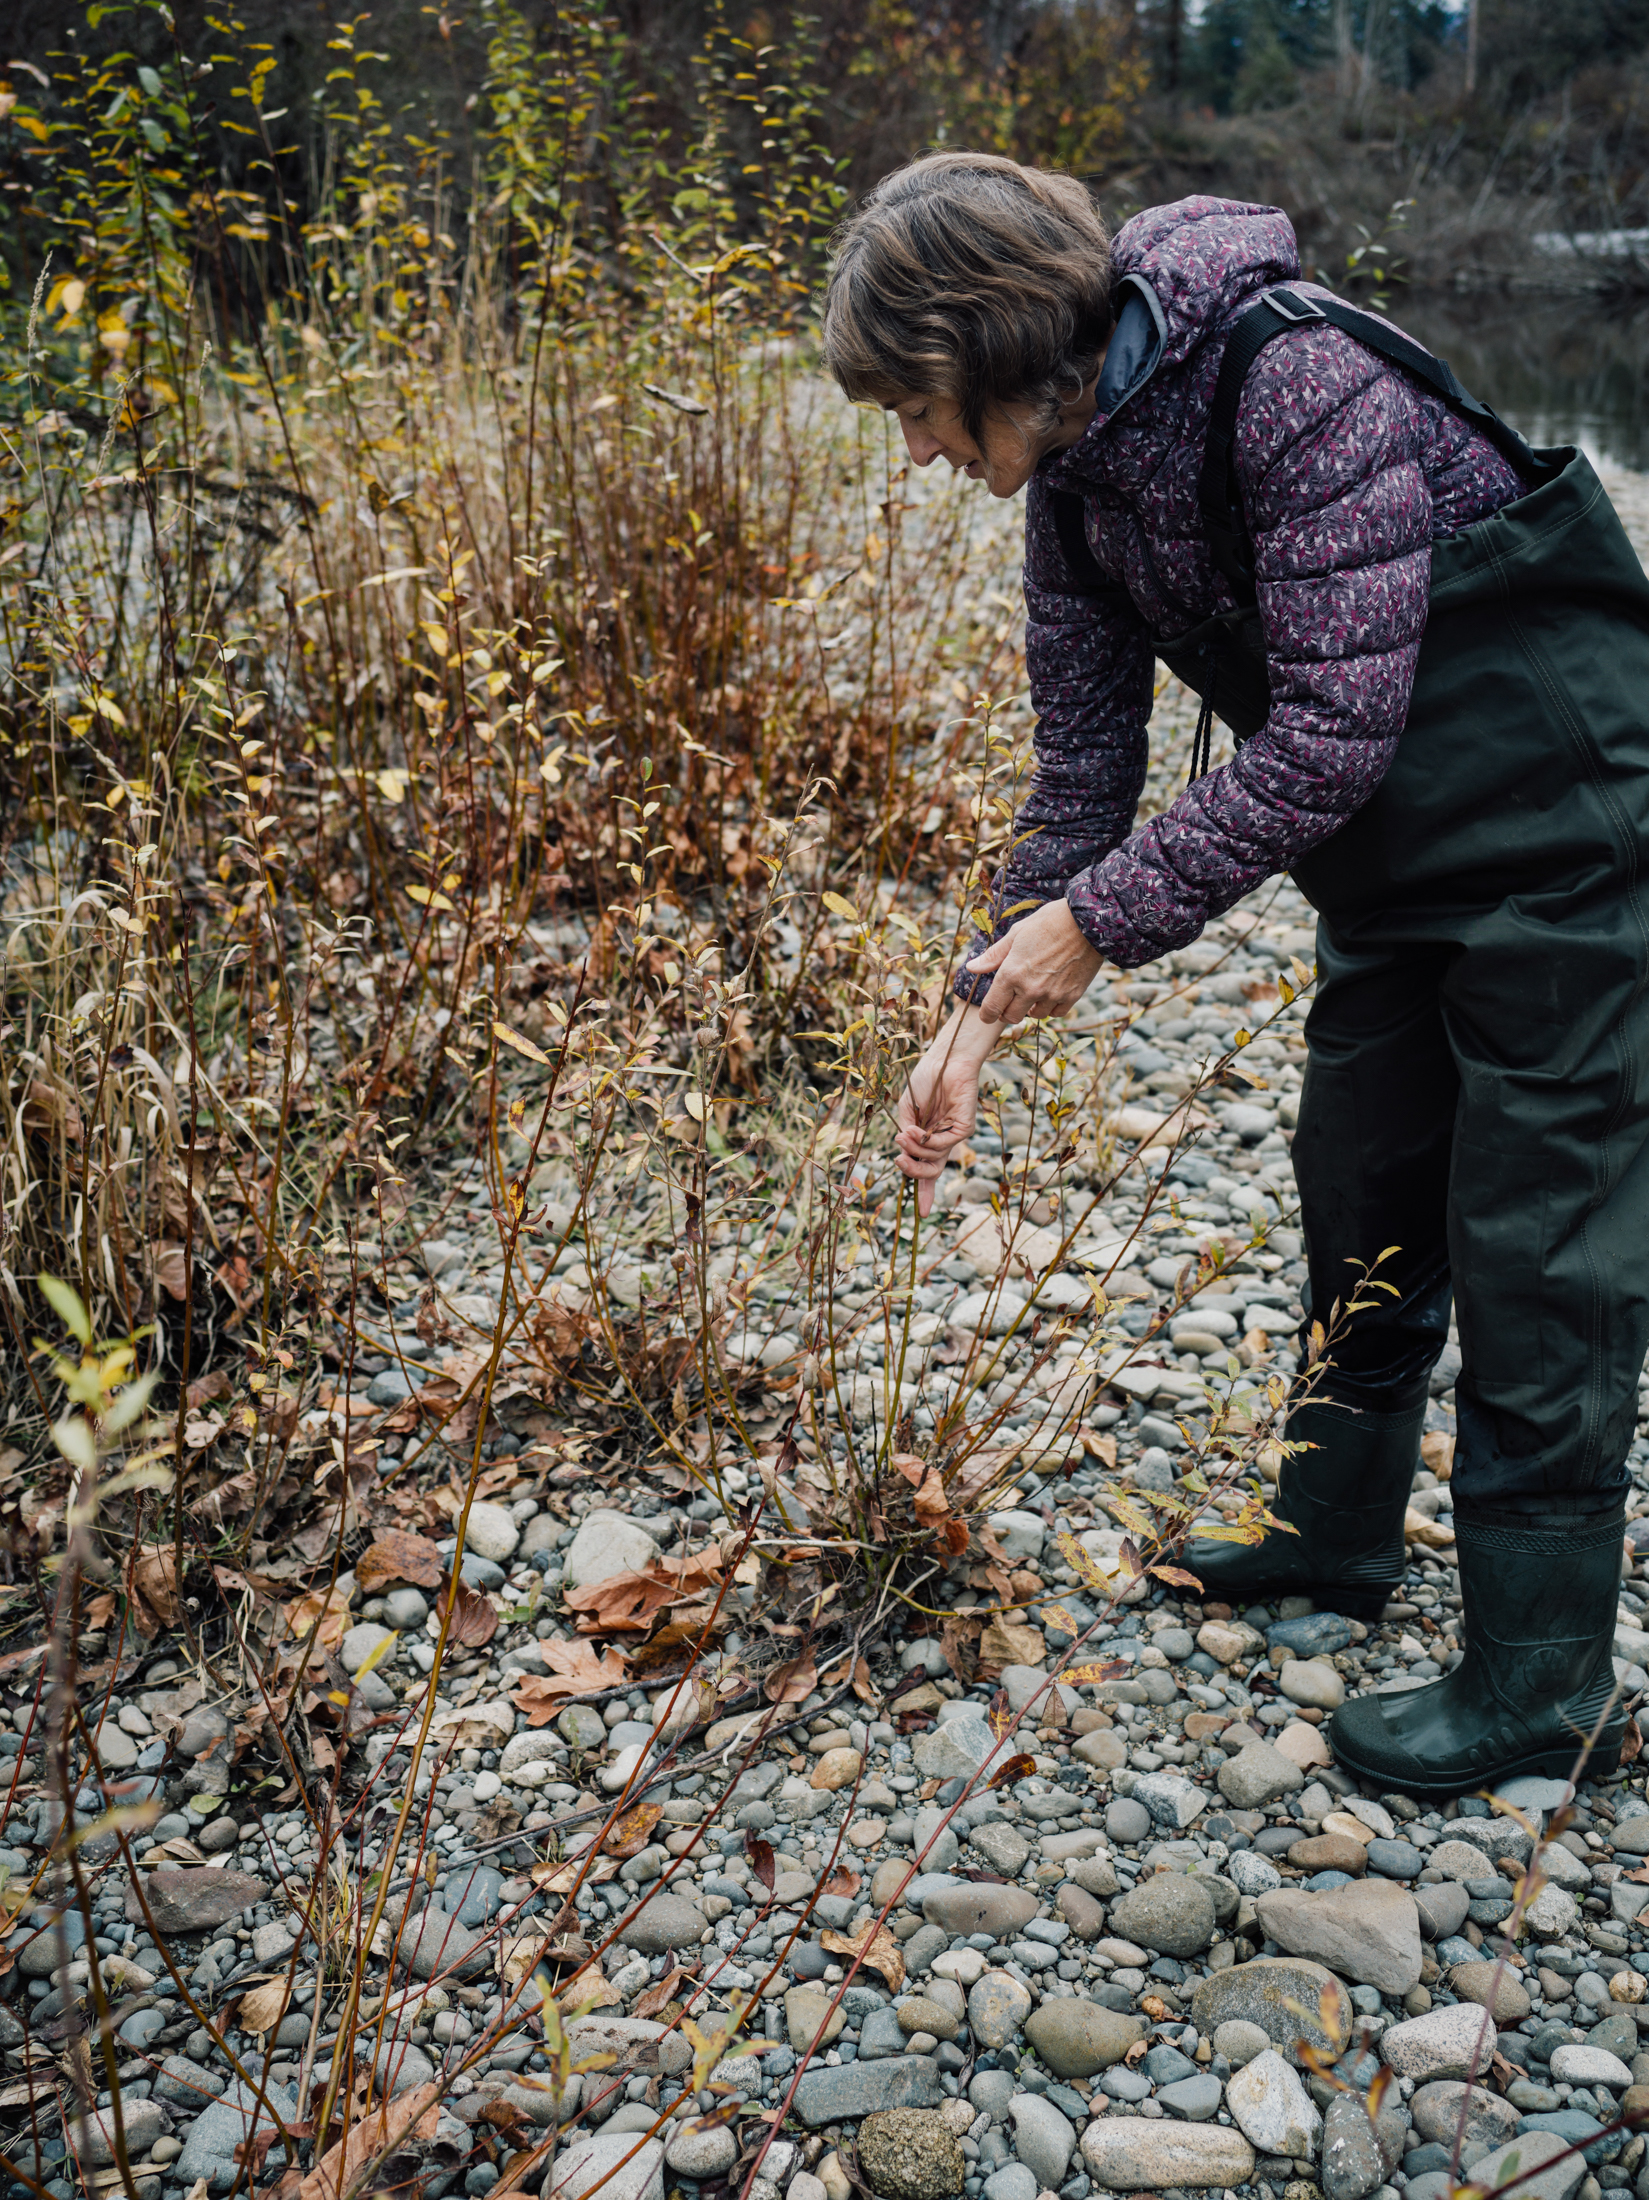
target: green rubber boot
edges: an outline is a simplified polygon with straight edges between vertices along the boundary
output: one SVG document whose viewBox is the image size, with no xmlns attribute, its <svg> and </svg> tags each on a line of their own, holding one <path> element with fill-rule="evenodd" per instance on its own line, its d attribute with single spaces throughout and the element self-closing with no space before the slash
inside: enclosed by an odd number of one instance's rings
<svg viewBox="0 0 1649 2200">
<path fill-rule="evenodd" d="M 1287 1439 L 1313 1447 L 1286 1458 L 1271 1511 L 1298 1532 L 1269 1530 L 1251 1547 L 1193 1536 L 1186 1548 L 1183 1564 L 1201 1581 L 1203 1598 L 1222 1600 L 1235 1608 L 1279 1596 L 1304 1595 L 1320 1607 L 1362 1620 L 1376 1617 L 1402 1581 L 1406 1560 L 1403 1520 L 1418 1460 L 1426 1406 L 1424 1390 L 1417 1401 L 1383 1414 L 1356 1410 L 1327 1398 L 1308 1399 L 1289 1412 Z"/>
<path fill-rule="evenodd" d="M 1456 1797 L 1519 1774 L 1577 1778 L 1576 1761 L 1596 1730 L 1584 1777 L 1603 1777 L 1616 1768 L 1624 1727 L 1612 1659 L 1625 1513 L 1564 1515 L 1559 1499 L 1548 1516 L 1524 1521 L 1502 1514 L 1476 1519 L 1457 1502 L 1455 1520 L 1467 1647 L 1459 1667 L 1439 1680 L 1410 1692 L 1360 1695 L 1336 1711 L 1327 1730 L 1335 1757 L 1344 1770 L 1382 1792 Z"/>
</svg>

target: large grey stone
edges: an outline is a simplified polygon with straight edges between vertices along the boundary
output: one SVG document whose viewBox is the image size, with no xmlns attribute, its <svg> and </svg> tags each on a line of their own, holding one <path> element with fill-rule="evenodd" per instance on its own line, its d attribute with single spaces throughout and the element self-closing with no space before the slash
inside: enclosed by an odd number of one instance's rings
<svg viewBox="0 0 1649 2200">
<path fill-rule="evenodd" d="M 1514 2136 L 1521 2116 L 1512 2103 L 1478 2085 L 1474 2086 L 1458 2080 L 1440 2080 L 1418 2087 L 1409 2105 L 1415 2128 L 1425 2142 L 1452 2146 L 1458 2132 L 1465 2144 L 1495 2148 Z"/>
<path fill-rule="evenodd" d="M 1031 1853 L 1031 1844 L 1024 1834 L 1007 1822 L 997 1821 L 976 1827 L 969 1837 L 969 1844 L 984 1860 L 988 1866 L 1010 1878 L 1015 1878 L 1024 1867 Z"/>
<path fill-rule="evenodd" d="M 171 2124 L 163 2103 L 155 2099 L 134 2099 L 127 2097 L 122 2100 L 123 2138 L 129 2158 L 135 2160 L 146 2153 L 155 2140 L 170 2132 Z M 82 2162 L 91 2168 L 105 2168 L 115 2163 L 115 2119 L 112 2109 L 95 2112 L 87 2119 L 81 2155 Z"/>
<path fill-rule="evenodd" d="M 211 2192 L 224 2193 L 245 2176 L 245 2168 L 234 2159 L 234 2150 L 260 2131 L 275 2128 L 275 2118 L 258 2101 L 255 2091 L 243 2081 L 235 2080 L 219 2099 L 212 2101 L 199 2115 L 185 2137 L 183 2151 L 172 2167 L 171 2178 L 187 2189 L 204 2177 Z M 283 2123 L 295 2121 L 299 2112 L 296 2097 L 290 2090 L 267 2083 L 263 2089 L 271 2107 Z M 268 2159 L 273 2162 L 281 2153 L 278 2137 Z"/>
<path fill-rule="evenodd" d="M 1371 2122 L 1363 2095 L 1336 2094 L 1324 2118 L 1321 2177 L 1325 2200 L 1364 2200 L 1387 2180 L 1402 2158 L 1407 2138 L 1407 2116 L 1394 2087 L 1382 2103 L 1376 2118 Z"/>
<path fill-rule="evenodd" d="M 491 1958 L 487 1942 L 453 1916 L 431 1905 L 402 1924 L 395 1952 L 396 1966 L 421 1979 L 450 1976 L 461 1979 L 478 1978 L 491 1970 Z"/>
<path fill-rule="evenodd" d="M 661 1892 L 647 1900 L 641 1910 L 626 1923 L 617 1936 L 622 1944 L 649 1956 L 698 1945 L 706 1928 L 706 1918 L 696 1905 L 684 1897 L 667 1892 Z"/>
<path fill-rule="evenodd" d="M 212 2099 L 222 2094 L 226 2081 L 221 2073 L 208 2069 L 180 2053 L 173 2053 L 166 2056 L 159 2075 L 154 2082 L 155 2097 L 182 2107 L 187 2117 L 193 2117 Z"/>
<path fill-rule="evenodd" d="M 732 2130 L 724 2124 L 699 2129 L 696 2119 L 684 2127 L 678 2127 L 666 2145 L 665 2158 L 668 2167 L 679 2174 L 701 2181 L 724 2176 L 737 2158 L 738 2146 Z"/>
<path fill-rule="evenodd" d="M 1199 1954 L 1212 1940 L 1216 1919 L 1214 1896 L 1204 1880 L 1177 1872 L 1163 1871 L 1143 1881 L 1111 1905 L 1110 1920 L 1113 1933 L 1155 1952 L 1183 1959 Z"/>
<path fill-rule="evenodd" d="M 1001 1746 L 981 1709 L 970 1706 L 968 1712 L 916 1736 L 912 1749 L 917 1769 L 927 1779 L 971 1778 Z"/>
<path fill-rule="evenodd" d="M 1309 2159 L 1315 2156 L 1323 2119 L 1293 2067 L 1272 2047 L 1234 2073 L 1226 2087 L 1226 2105 L 1245 2136 L 1260 2153 Z"/>
<path fill-rule="evenodd" d="M 1181 1774 L 1159 1772 L 1136 1775 L 1131 1790 L 1131 1800 L 1145 1808 L 1155 1823 L 1183 1831 L 1206 1808 L 1209 1800 L 1206 1791 Z"/>
<path fill-rule="evenodd" d="M 1570 2151 L 1571 2141 L 1555 2133 L 1536 2129 L 1520 2133 L 1516 2139 L 1474 2162 L 1469 2173 L 1471 2182 L 1492 2192 L 1501 2186 L 1515 2187 L 1517 2200 L 1569 2200 L 1588 2171 L 1584 2153 Z"/>
<path fill-rule="evenodd" d="M 940 2069 L 931 2056 L 907 2055 L 878 2061 L 809 2069 L 797 2086 L 794 2105 L 797 2114 L 812 2128 L 897 2108 L 936 2108 L 944 2099 Z"/>
<path fill-rule="evenodd" d="M 156 1925 L 163 1934 L 203 1932 L 239 1920 L 241 1911 L 264 1899 L 269 1891 L 264 1881 L 241 1871 L 205 1867 L 162 1867 L 144 1874 L 143 1890 Z M 135 1889 L 128 1889 L 124 1912 L 128 1922 L 142 1923 L 145 1917 Z"/>
<path fill-rule="evenodd" d="M 585 1587 L 623 1573 L 644 1571 L 658 1555 L 656 1541 L 641 1527 L 622 1513 L 606 1508 L 587 1513 L 564 1557 L 564 1583 L 567 1588 Z"/>
<path fill-rule="evenodd" d="M 1070 2121 L 1053 2103 L 1034 2093 L 1020 2093 L 1013 2098 L 1009 2112 L 1013 2122 L 1015 2151 L 1020 2161 L 1032 2170 L 1038 2181 L 1038 2190 L 1057 2190 L 1064 2180 L 1069 2162 L 1076 2145 L 1076 2133 Z"/>
<path fill-rule="evenodd" d="M 1124 2193 L 1240 2186 L 1251 2178 L 1255 2165 L 1254 2150 L 1238 2130 L 1215 2123 L 1185 2123 L 1163 2119 L 1106 2115 L 1091 2121 L 1083 2135 L 1080 2151 L 1094 2181 L 1103 2188 Z"/>
<path fill-rule="evenodd" d="M 593 2054 L 612 2054 L 617 2058 L 615 2064 L 601 2074 L 610 2082 L 616 2076 L 647 2075 L 659 2070 L 668 2075 L 682 2075 L 692 2064 L 692 2047 L 686 2038 L 656 2021 L 598 2013 L 574 2019 L 566 2028 L 577 2059 Z"/>
<path fill-rule="evenodd" d="M 465 1533 L 465 1550 L 501 1565 L 514 1555 L 519 1542 L 519 1529 L 506 1508 L 490 1501 L 478 1499 L 471 1502 Z"/>
<path fill-rule="evenodd" d="M 632 2133 L 602 2133 L 574 2137 L 557 2157 L 544 2184 L 557 2200 L 582 2200 L 599 2190 L 603 2200 L 663 2200 L 664 2144 Z"/>
<path fill-rule="evenodd" d="M 1008 2046 L 1020 2031 L 1032 2007 L 1032 1997 L 1026 1986 L 1006 1971 L 986 1971 L 970 1990 L 968 2000 L 970 2030 L 977 2044 L 989 2050 Z"/>
<path fill-rule="evenodd" d="M 1240 1809 L 1258 1809 L 1284 1795 L 1295 1792 L 1305 1784 L 1305 1775 L 1298 1766 L 1267 1742 L 1251 1742 L 1226 1761 L 1217 1774 L 1218 1787 L 1228 1803 Z"/>
<path fill-rule="evenodd" d="M 1472 2002 L 1442 2007 L 1387 2029 L 1380 2041 L 1380 2055 L 1395 2072 L 1419 2081 L 1476 2076 L 1489 2067 L 1497 2045 L 1498 2033 L 1487 2011 Z"/>
<path fill-rule="evenodd" d="M 1339 2054 L 1349 2040 L 1353 2008 L 1346 1988 L 1324 1966 L 1298 1958 L 1262 1958 L 1211 1974 L 1196 1985 L 1191 2011 L 1198 2030 L 1209 2037 L 1223 2023 L 1238 2019 L 1258 2026 L 1292 2061 L 1301 2038 Z M 1319 2013 L 1317 2024 L 1296 2013 L 1300 2010 Z"/>
<path fill-rule="evenodd" d="M 1131 2046 L 1147 2035 L 1145 2021 L 1075 1997 L 1045 2000 L 1022 2027 L 1042 2062 L 1058 2077 L 1088 2077 L 1122 2060 Z"/>
<path fill-rule="evenodd" d="M 1339 1975 L 1377 1987 L 1383 1993 L 1401 1997 L 1419 1983 L 1422 1959 L 1418 1911 L 1413 1897 L 1400 1885 L 1385 1879 L 1366 1879 L 1319 1893 L 1288 1886 L 1258 1897 L 1258 1920 L 1267 1935 L 1290 1953 L 1319 1961 Z"/>
<path fill-rule="evenodd" d="M 1466 1917 L 1471 1899 L 1464 1885 L 1454 1880 L 1439 1884 L 1417 1885 L 1413 1891 L 1419 1913 L 1422 1933 L 1426 1939 L 1437 1942 L 1458 1932 Z"/>
<path fill-rule="evenodd" d="M 976 1933 L 990 1932 L 999 1940 L 1005 1940 L 1035 1918 L 1039 1906 L 1033 1894 L 1020 1887 L 960 1883 L 926 1895 L 921 1904 L 924 1918 L 953 1937 L 968 1937 Z"/>
</svg>

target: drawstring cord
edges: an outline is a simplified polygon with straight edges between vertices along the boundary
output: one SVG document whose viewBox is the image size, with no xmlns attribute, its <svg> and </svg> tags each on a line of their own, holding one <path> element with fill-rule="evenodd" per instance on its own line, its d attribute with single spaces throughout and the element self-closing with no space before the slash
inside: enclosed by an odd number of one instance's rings
<svg viewBox="0 0 1649 2200">
<path fill-rule="evenodd" d="M 1214 712 L 1212 699 L 1215 686 L 1215 670 L 1217 663 L 1217 650 L 1210 644 L 1205 653 L 1208 661 L 1208 677 L 1194 734 L 1188 784 L 1193 784 L 1210 770 Z"/>
</svg>

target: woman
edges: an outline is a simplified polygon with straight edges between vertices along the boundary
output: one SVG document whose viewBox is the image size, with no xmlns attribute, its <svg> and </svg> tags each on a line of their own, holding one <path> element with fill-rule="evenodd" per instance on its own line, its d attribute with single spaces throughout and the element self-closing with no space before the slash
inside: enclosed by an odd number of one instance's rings
<svg viewBox="0 0 1649 2200">
<path fill-rule="evenodd" d="M 1637 1380 L 1649 1335 L 1649 886 L 1649 583 L 1584 458 L 1532 451 L 1416 347 L 1301 280 L 1292 228 L 1278 209 L 1199 198 L 1142 213 L 1110 240 L 1080 185 L 985 155 L 923 159 L 884 182 L 840 234 L 825 307 L 824 356 L 847 395 L 894 410 L 917 465 L 942 457 L 1003 497 L 1027 488 L 1026 600 L 1038 768 L 994 896 L 1003 920 L 959 976 L 954 1015 L 914 1072 L 900 1112 L 898 1151 L 926 1209 L 950 1152 L 972 1129 L 980 1069 L 1004 1023 L 1065 1012 L 1107 963 L 1129 969 L 1182 945 L 1267 876 L 1288 869 L 1319 912 L 1318 983 L 1295 1152 L 1314 1304 L 1326 1308 L 1378 1254 L 1397 1294 L 1353 1321 L 1323 1394 L 1294 1408 L 1274 1530 L 1256 1549 L 1194 1540 L 1186 1559 L 1209 1593 L 1236 1602 L 1300 1591 L 1357 1616 L 1376 1614 L 1404 1574 L 1404 1520 L 1432 1368 L 1456 1303 L 1462 1352 L 1453 1490 L 1468 1649 L 1458 1669 L 1421 1690 L 1353 1699 L 1332 1721 L 1339 1761 L 1383 1790 L 1454 1795 L 1519 1772 L 1565 1773 L 1589 1735 L 1592 1771 L 1613 1768 L 1622 1736 L 1611 1654 Z M 1156 654 L 1189 676 L 1241 737 L 1233 757 L 1136 830 Z"/>
</svg>

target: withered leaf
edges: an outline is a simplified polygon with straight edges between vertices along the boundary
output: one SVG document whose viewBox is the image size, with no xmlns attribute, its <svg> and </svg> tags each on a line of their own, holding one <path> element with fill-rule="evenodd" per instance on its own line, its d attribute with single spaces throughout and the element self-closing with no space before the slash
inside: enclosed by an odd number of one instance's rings
<svg viewBox="0 0 1649 2200">
<path fill-rule="evenodd" d="M 1035 1769 L 1035 1758 L 1028 1754 L 1019 1754 L 1012 1757 L 993 1774 L 988 1783 L 991 1790 L 999 1790 L 1029 1776 Z"/>
<path fill-rule="evenodd" d="M 662 1804 L 645 1801 L 635 1805 L 616 1820 L 602 1845 L 605 1854 L 624 1860 L 639 1854 L 647 1845 L 652 1833 L 662 1816 Z"/>
<path fill-rule="evenodd" d="M 747 1860 L 770 1895 L 774 1889 L 776 1873 L 776 1859 L 773 1847 L 752 1830 L 746 1829 L 744 1845 Z"/>
<path fill-rule="evenodd" d="M 821 1936 L 821 1945 L 828 1953 L 860 1957 L 865 1965 L 879 1972 L 892 1992 L 898 1992 L 903 1986 L 906 1974 L 902 1951 L 889 1930 L 871 1921 L 852 1936 L 828 1929 Z"/>
<path fill-rule="evenodd" d="M 250 2033 L 263 2034 L 269 2032 L 278 2024 L 288 2004 L 290 1990 L 286 1977 L 282 1975 L 260 1981 L 240 1999 L 238 2014 L 242 2028 Z"/>
<path fill-rule="evenodd" d="M 994 1694 L 987 1711 L 987 1723 L 992 1734 L 999 1740 L 1005 1737 L 1012 1722 L 1012 1710 L 1006 1691 L 999 1688 Z"/>
<path fill-rule="evenodd" d="M 445 1573 L 444 1563 L 433 1543 L 423 1537 L 398 1529 L 380 1530 L 355 1564 L 357 1584 L 370 1596 L 393 1583 L 405 1583 L 420 1587 L 438 1587 Z"/>
<path fill-rule="evenodd" d="M 827 1876 L 820 1889 L 821 1896 L 851 1900 L 858 1892 L 862 1883 L 860 1875 L 844 1866 L 839 1866 Z"/>
<path fill-rule="evenodd" d="M 530 1726 L 543 1726 L 557 1716 L 569 1698 L 622 1686 L 627 1680 L 627 1659 L 615 1646 L 598 1658 L 592 1644 L 585 1640 L 544 1642 L 540 1647 L 546 1663 L 554 1669 L 545 1676 L 522 1674 L 510 1701 L 526 1714 Z"/>
<path fill-rule="evenodd" d="M 313 1628 L 315 1645 L 327 1650 L 337 1650 L 349 1625 L 349 1606 L 347 1596 L 335 1589 L 310 1591 L 283 1608 L 288 1630 L 301 1642 L 308 1639 Z"/>
<path fill-rule="evenodd" d="M 799 1658 L 788 1661 L 774 1668 L 766 1677 L 764 1689 L 769 1701 L 777 1704 L 802 1702 L 813 1692 L 817 1681 L 817 1670 L 813 1658 L 805 1654 Z"/>
<path fill-rule="evenodd" d="M 490 1641 L 499 1627 L 499 1615 L 492 1603 L 482 1592 L 472 1588 L 455 1575 L 447 1584 L 437 1604 L 437 1611 L 444 1617 L 450 1601 L 451 1607 L 449 1638 L 453 1643 L 465 1647 L 479 1647 Z"/>
</svg>

